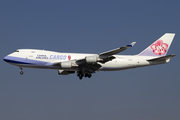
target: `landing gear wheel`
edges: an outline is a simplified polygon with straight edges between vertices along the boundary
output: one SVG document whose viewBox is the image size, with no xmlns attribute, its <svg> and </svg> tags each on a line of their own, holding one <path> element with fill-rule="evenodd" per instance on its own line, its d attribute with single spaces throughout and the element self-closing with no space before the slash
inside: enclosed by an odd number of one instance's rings
<svg viewBox="0 0 180 120">
<path fill-rule="evenodd" d="M 20 74 L 23 75 L 23 71 L 20 71 Z"/>
<path fill-rule="evenodd" d="M 78 72 L 77 76 L 79 77 L 80 75 Z"/>
<path fill-rule="evenodd" d="M 85 77 L 88 77 L 88 74 L 85 74 Z"/>
<path fill-rule="evenodd" d="M 90 74 L 88 74 L 88 78 L 91 78 L 92 75 Z"/>
<path fill-rule="evenodd" d="M 80 74 L 79 72 L 78 76 L 80 80 L 83 78 L 84 74 Z"/>
</svg>

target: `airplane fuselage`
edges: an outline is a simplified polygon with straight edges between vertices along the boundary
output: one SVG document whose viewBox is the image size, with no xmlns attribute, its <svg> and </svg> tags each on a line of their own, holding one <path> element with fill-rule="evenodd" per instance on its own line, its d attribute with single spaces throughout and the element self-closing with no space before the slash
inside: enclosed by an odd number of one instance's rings
<svg viewBox="0 0 180 120">
<path fill-rule="evenodd" d="M 60 69 L 64 70 L 61 66 L 53 65 L 53 63 L 58 63 L 71 60 L 75 60 L 82 59 L 88 56 L 94 56 L 98 54 L 89 54 L 69 53 L 64 53 L 49 51 L 45 50 L 29 49 L 20 49 L 15 52 L 9 55 L 4 58 L 8 63 L 21 67 L 36 68 L 52 69 L 56 69 L 60 70 Z M 100 71 L 113 71 L 130 69 L 140 67 L 158 64 L 169 62 L 168 60 L 159 62 L 150 62 L 146 60 L 148 59 L 152 59 L 156 57 L 146 56 L 126 55 L 114 55 L 115 59 L 112 60 L 105 63 L 99 63 L 102 67 L 97 70 Z M 77 71 L 80 69 L 77 67 L 73 67 L 65 70 Z"/>
</svg>

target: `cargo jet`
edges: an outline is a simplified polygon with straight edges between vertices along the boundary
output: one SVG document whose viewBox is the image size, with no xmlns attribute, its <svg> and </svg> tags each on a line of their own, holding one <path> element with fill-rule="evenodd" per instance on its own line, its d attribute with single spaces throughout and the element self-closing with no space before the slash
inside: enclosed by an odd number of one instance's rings
<svg viewBox="0 0 180 120">
<path fill-rule="evenodd" d="M 86 77 L 91 78 L 92 74 L 98 71 L 117 71 L 148 66 L 166 63 L 170 62 L 170 58 L 171 58 L 175 56 L 174 54 L 168 55 L 166 55 L 170 47 L 172 41 L 175 35 L 174 33 L 166 33 L 156 41 L 139 54 L 135 55 L 115 55 L 127 49 L 132 47 L 136 43 L 134 42 L 123 47 L 118 48 L 105 52 L 98 54 L 91 54 L 69 53 L 65 53 L 49 51 L 45 50 L 29 49 L 19 49 L 12 53 L 4 57 L 4 61 L 5 61 L 13 65 L 19 66 L 21 70 L 20 72 L 21 76 L 23 74 L 22 67 L 35 68 L 50 69 L 54 69 L 58 70 L 58 74 L 61 75 L 66 75 L 71 74 L 76 72 L 79 79 Z"/>
</svg>

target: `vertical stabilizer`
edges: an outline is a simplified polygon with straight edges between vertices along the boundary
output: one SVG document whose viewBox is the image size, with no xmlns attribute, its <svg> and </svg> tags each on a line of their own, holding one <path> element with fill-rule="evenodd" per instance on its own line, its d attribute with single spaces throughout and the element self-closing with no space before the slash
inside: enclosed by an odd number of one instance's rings
<svg viewBox="0 0 180 120">
<path fill-rule="evenodd" d="M 166 56 L 167 53 L 169 49 L 173 39 L 175 35 L 174 33 L 167 33 L 165 34 L 152 44 L 139 54 L 137 55 L 142 56 Z"/>
</svg>

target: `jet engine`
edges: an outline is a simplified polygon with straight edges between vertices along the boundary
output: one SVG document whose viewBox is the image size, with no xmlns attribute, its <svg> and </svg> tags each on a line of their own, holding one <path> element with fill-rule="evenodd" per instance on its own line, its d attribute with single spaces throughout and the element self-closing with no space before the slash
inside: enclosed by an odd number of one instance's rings
<svg viewBox="0 0 180 120">
<path fill-rule="evenodd" d="M 95 56 L 88 56 L 85 58 L 87 64 L 88 63 L 96 63 L 97 61 L 97 57 Z"/>
<path fill-rule="evenodd" d="M 72 63 L 69 61 L 64 61 L 66 62 L 61 62 L 60 65 L 62 69 L 68 69 L 72 67 Z"/>
</svg>

